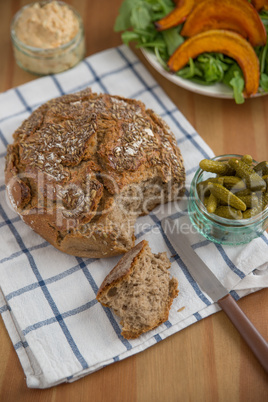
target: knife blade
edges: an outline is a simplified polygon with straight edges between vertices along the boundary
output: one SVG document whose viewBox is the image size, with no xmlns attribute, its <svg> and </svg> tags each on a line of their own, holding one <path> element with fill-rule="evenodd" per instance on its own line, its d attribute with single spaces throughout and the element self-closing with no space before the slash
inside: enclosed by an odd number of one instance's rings
<svg viewBox="0 0 268 402">
<path fill-rule="evenodd" d="M 215 302 L 217 302 L 222 309 L 226 314 L 250 348 L 265 370 L 268 374 L 268 343 L 257 330 L 236 302 L 235 300 L 210 269 L 195 252 L 192 247 L 187 236 L 178 230 L 179 229 L 175 222 L 168 218 L 164 218 L 161 223 L 162 228 L 168 239 L 186 266 L 191 275 L 203 291 Z"/>
</svg>

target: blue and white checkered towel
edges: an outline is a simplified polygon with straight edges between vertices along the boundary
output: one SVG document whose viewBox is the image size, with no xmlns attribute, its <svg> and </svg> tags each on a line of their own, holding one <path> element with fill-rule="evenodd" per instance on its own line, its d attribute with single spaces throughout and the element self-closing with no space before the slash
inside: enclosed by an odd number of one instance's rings
<svg viewBox="0 0 268 402">
<path fill-rule="evenodd" d="M 73 381 L 107 365 L 142 351 L 191 324 L 219 310 L 217 306 L 201 292 L 189 277 L 187 270 L 181 264 L 174 247 L 167 240 L 161 230 L 161 219 L 168 216 L 174 219 L 185 219 L 186 200 L 159 207 L 149 215 L 138 219 L 136 227 L 137 240 L 148 239 L 153 252 L 166 251 L 172 261 L 171 274 L 178 277 L 180 292 L 173 304 L 168 321 L 137 339 L 129 341 L 122 338 L 118 318 L 96 301 L 97 290 L 106 275 L 118 261 L 119 257 L 104 259 L 84 259 L 66 255 L 54 248 L 24 224 L 11 208 L 5 195 L 4 176 L 4 159 L 7 144 L 12 142 L 12 133 L 35 108 L 49 99 L 90 86 L 94 92 L 105 92 L 139 99 L 163 117 L 175 134 L 185 162 L 188 186 L 200 160 L 204 158 L 214 156 L 212 152 L 162 90 L 135 55 L 125 45 L 89 57 L 73 69 L 55 76 L 44 77 L 1 94 L 0 99 L 0 296 L 0 311 L 23 368 L 29 387 L 44 388 L 64 382 Z M 268 261 L 267 250 L 268 240 L 266 234 L 244 247 L 224 247 L 211 243 L 192 231 L 191 241 L 197 251 L 237 299 L 268 285 Z"/>
</svg>

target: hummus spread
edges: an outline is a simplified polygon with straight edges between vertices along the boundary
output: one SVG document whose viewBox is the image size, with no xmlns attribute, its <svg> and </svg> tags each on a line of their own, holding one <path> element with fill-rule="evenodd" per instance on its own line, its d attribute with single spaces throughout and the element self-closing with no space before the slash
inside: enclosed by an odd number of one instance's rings
<svg viewBox="0 0 268 402">
<path fill-rule="evenodd" d="M 83 24 L 81 17 L 75 9 L 63 2 L 59 1 L 41 1 L 24 7 L 14 16 L 11 26 L 11 34 L 15 59 L 18 65 L 29 72 L 42 75 L 58 73 L 66 70 L 76 65 L 85 56 L 85 42 Z"/>
<path fill-rule="evenodd" d="M 79 23 L 76 16 L 70 8 L 66 5 L 62 5 L 55 1 L 44 4 L 36 3 L 24 9 L 17 22 L 16 31 L 17 38 L 22 42 L 29 46 L 45 49 L 51 49 L 56 48 L 70 41 L 77 35 L 79 28 Z"/>
</svg>

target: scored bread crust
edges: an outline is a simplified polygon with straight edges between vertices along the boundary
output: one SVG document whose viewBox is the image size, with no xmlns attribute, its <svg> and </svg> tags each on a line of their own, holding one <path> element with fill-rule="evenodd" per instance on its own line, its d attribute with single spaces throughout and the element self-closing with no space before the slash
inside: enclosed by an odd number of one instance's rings
<svg viewBox="0 0 268 402">
<path fill-rule="evenodd" d="M 113 308 L 111 304 L 108 302 L 109 298 L 109 292 L 118 287 L 123 283 L 128 283 L 128 279 L 134 271 L 138 261 L 140 259 L 145 255 L 152 255 L 148 242 L 149 241 L 143 240 L 135 246 L 124 255 L 106 277 L 99 288 L 96 298 L 103 306 Z M 178 282 L 176 278 L 172 277 L 169 281 L 168 297 L 165 301 L 165 308 L 154 322 L 138 329 L 136 328 L 125 328 L 123 318 L 119 324 L 123 325 L 122 332 L 122 336 L 127 339 L 134 339 L 138 337 L 143 333 L 147 332 L 157 327 L 164 322 L 168 320 L 169 312 L 174 299 L 178 296 Z M 164 259 L 166 267 L 166 270 L 170 268 L 171 264 L 165 253 L 159 253 Z M 150 293 L 151 289 L 149 287 L 146 292 Z M 131 299 L 130 295 L 129 299 Z"/>
<path fill-rule="evenodd" d="M 77 93 L 63 96 L 48 101 L 33 112 L 13 134 L 14 142 L 8 146 L 6 160 L 5 179 L 8 196 L 13 207 L 30 227 L 54 246 L 63 252 L 82 257 L 91 257 L 96 258 L 121 254 L 133 247 L 135 241 L 134 228 L 137 217 L 148 213 L 159 204 L 179 199 L 184 192 L 185 174 L 182 157 L 173 135 L 166 123 L 150 109 L 146 109 L 142 102 L 117 96 L 92 93 L 90 88 Z"/>
</svg>

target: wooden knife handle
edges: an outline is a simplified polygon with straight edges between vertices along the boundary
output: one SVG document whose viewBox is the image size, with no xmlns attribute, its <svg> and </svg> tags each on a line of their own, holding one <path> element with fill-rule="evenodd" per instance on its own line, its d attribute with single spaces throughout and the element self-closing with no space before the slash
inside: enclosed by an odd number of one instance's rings
<svg viewBox="0 0 268 402">
<path fill-rule="evenodd" d="M 218 301 L 219 306 L 222 308 L 241 335 L 263 367 L 268 374 L 268 344 L 266 341 L 257 330 L 248 318 L 240 308 L 232 296 L 229 294 Z"/>
</svg>

